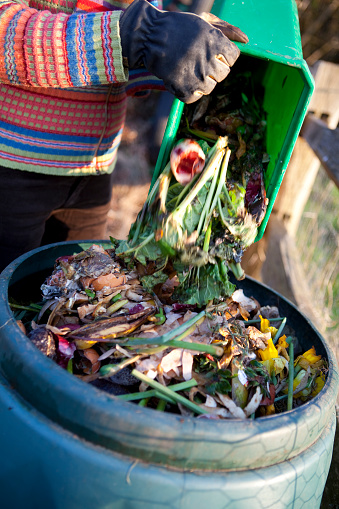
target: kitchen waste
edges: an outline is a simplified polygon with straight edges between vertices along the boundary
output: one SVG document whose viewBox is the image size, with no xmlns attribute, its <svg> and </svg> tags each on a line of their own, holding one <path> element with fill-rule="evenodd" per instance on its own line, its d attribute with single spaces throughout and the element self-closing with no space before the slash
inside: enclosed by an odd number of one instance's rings
<svg viewBox="0 0 339 509">
<path fill-rule="evenodd" d="M 203 307 L 180 303 L 172 300 L 175 288 L 169 283 L 166 292 L 151 291 L 142 284 L 144 266 L 137 264 L 133 270 L 117 254 L 114 248 L 109 249 L 93 244 L 90 248 L 71 256 L 63 256 L 56 260 L 54 269 L 41 287 L 43 301 L 26 306 L 10 302 L 19 324 L 36 347 L 48 357 L 78 378 L 105 390 L 122 399 L 160 410 L 211 419 L 256 418 L 289 410 L 313 398 L 323 387 L 328 369 L 326 361 L 311 348 L 305 352 L 300 350 L 298 340 L 288 326 L 287 317 L 280 317 L 277 307 L 261 306 L 255 298 L 247 296 L 238 288 L 230 297 L 216 304 L 212 302 Z"/>
<path fill-rule="evenodd" d="M 250 73 L 237 73 L 235 80 L 226 80 L 217 86 L 211 95 L 204 97 L 192 105 L 186 105 L 171 153 L 166 164 L 151 189 L 143 207 L 131 228 L 127 240 L 115 246 L 119 255 L 133 264 L 137 262 L 148 268 L 142 283 L 150 289 L 165 282 L 170 274 L 175 276 L 177 282 L 174 294 L 175 300 L 182 303 L 202 306 L 211 301 L 217 302 L 230 296 L 235 289 L 228 276 L 230 270 L 239 281 L 244 277 L 241 261 L 244 250 L 254 243 L 260 225 L 266 213 L 267 203 L 264 180 L 269 157 L 265 150 L 265 113 L 255 98 L 254 87 Z"/>
</svg>

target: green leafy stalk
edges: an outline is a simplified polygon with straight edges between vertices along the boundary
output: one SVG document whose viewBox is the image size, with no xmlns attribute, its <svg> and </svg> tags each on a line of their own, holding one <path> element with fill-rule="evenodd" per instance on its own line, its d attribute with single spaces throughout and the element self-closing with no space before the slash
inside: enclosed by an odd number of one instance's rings
<svg viewBox="0 0 339 509">
<path fill-rule="evenodd" d="M 161 393 L 173 399 L 176 403 L 180 403 L 195 413 L 202 414 L 207 414 L 208 412 L 194 403 L 179 394 L 178 394 L 169 388 L 164 386 L 158 382 L 148 377 L 135 369 L 132 371 L 132 375 L 139 379 L 140 381 L 144 382 Z"/>
<path fill-rule="evenodd" d="M 220 219 L 222 224 L 227 227 L 227 222 L 223 212 L 220 198 L 218 196 L 217 200 L 218 210 Z"/>
<path fill-rule="evenodd" d="M 283 318 L 281 323 L 276 333 L 275 337 L 273 341 L 274 344 L 276 344 L 279 339 L 279 338 L 286 323 L 286 318 L 287 317 Z"/>
<path fill-rule="evenodd" d="M 194 342 L 184 342 L 178 339 L 175 339 L 168 342 L 166 344 L 175 348 L 181 348 L 194 351 L 197 351 L 210 354 L 217 357 L 221 357 L 224 352 L 222 347 L 213 345 Z"/>
<path fill-rule="evenodd" d="M 27 306 L 16 304 L 10 302 L 9 304 L 11 308 L 24 310 L 34 312 L 40 311 L 42 306 L 37 306 L 33 305 Z"/>
<path fill-rule="evenodd" d="M 165 345 L 160 346 L 156 349 L 152 348 L 136 349 L 134 353 L 141 354 L 146 354 L 157 353 L 166 349 L 169 347 L 178 348 L 195 351 L 212 355 L 216 357 L 221 357 L 223 354 L 223 347 L 216 345 L 199 343 L 195 342 L 185 342 L 181 340 L 186 337 L 192 333 L 195 329 L 195 326 L 192 327 L 186 331 L 176 338 L 166 342 Z M 137 340 L 135 341 L 128 341 L 124 346 L 130 346 L 135 344 Z M 145 337 L 143 345 L 144 344 L 146 345 L 148 340 Z"/>
<path fill-rule="evenodd" d="M 223 185 L 223 192 L 225 196 L 228 203 L 228 204 L 232 210 L 232 211 L 235 216 L 237 212 L 230 197 L 225 183 Z"/>
<path fill-rule="evenodd" d="M 126 250 L 123 252 L 119 253 L 119 256 L 123 256 L 127 254 L 135 253 L 143 247 L 147 245 L 150 241 L 154 239 L 154 232 L 153 232 L 142 242 L 137 246 L 131 247 L 131 248 Z M 138 227 L 140 227 L 140 223 L 138 223 Z"/>
<path fill-rule="evenodd" d="M 108 364 L 101 367 L 99 372 L 101 377 L 104 378 L 110 377 L 114 375 L 119 371 L 129 365 L 132 364 L 137 361 L 140 357 L 140 355 L 136 355 L 136 356 L 126 359 L 123 361 L 117 364 Z"/>
<path fill-rule="evenodd" d="M 136 222 L 136 227 L 131 243 L 133 245 L 136 243 L 140 233 L 141 226 L 142 226 L 145 214 L 149 206 L 154 200 L 160 189 L 161 183 L 166 179 L 169 185 L 169 179 L 171 172 L 170 161 L 166 166 L 162 173 L 160 174 L 149 193 L 139 216 Z"/>
<path fill-rule="evenodd" d="M 288 386 L 288 389 L 287 410 L 292 410 L 293 406 L 293 393 L 294 371 L 294 349 L 293 338 L 286 338 L 286 342 L 289 343 L 289 359 L 290 357 L 289 364 Z"/>
<path fill-rule="evenodd" d="M 203 231 L 205 231 L 207 227 L 207 226 L 210 222 L 211 218 L 213 212 L 216 207 L 218 199 L 222 190 L 225 185 L 226 178 L 228 165 L 231 153 L 230 149 L 228 147 L 222 162 L 221 167 L 217 189 L 213 199 L 212 206 L 211 204 L 210 210 L 205 220 L 204 227 Z"/>
<path fill-rule="evenodd" d="M 159 411 L 164 411 L 166 407 L 167 402 L 166 401 L 165 399 L 160 399 L 157 405 L 156 410 Z"/>
<path fill-rule="evenodd" d="M 128 299 L 122 299 L 116 301 L 109 306 L 106 311 L 108 315 L 109 314 L 112 314 L 117 311 L 123 307 L 129 302 Z"/>
<path fill-rule="evenodd" d="M 250 319 L 245 322 L 245 325 L 259 323 L 261 323 L 261 319 Z M 279 317 L 275 318 L 270 318 L 269 321 L 271 322 L 275 322 L 283 320 L 287 321 L 286 320 L 286 319 L 282 317 Z"/>
<path fill-rule="evenodd" d="M 138 405 L 141 407 L 146 407 L 149 401 L 149 398 L 145 398 L 141 400 L 140 401 Z"/>
<path fill-rule="evenodd" d="M 154 316 L 158 319 L 156 323 L 155 321 L 155 325 L 161 325 L 166 322 L 166 317 L 164 313 L 163 308 L 160 307 L 159 313 Z"/>
<path fill-rule="evenodd" d="M 288 397 L 288 394 L 284 394 L 284 395 L 279 396 L 274 399 L 274 403 L 284 399 Z"/>
<path fill-rule="evenodd" d="M 210 222 L 207 229 L 204 240 L 203 250 L 206 252 L 208 252 L 210 241 L 210 239 L 212 231 L 212 223 Z"/>
<path fill-rule="evenodd" d="M 198 233 L 200 234 L 202 227 L 206 217 L 210 215 L 211 207 L 211 202 L 212 204 L 214 194 L 218 179 L 219 173 L 219 167 L 216 167 L 216 169 L 214 172 L 209 190 L 203 209 L 200 218 L 197 228 Z M 222 152 L 223 156 L 224 154 L 224 149 Z"/>
<path fill-rule="evenodd" d="M 213 176 L 215 171 L 219 168 L 222 156 L 223 156 L 223 149 L 225 146 L 226 142 L 225 138 L 220 137 L 214 146 L 211 150 L 209 154 L 210 158 L 208 163 L 205 167 L 198 180 L 184 199 L 174 211 L 170 215 L 168 219 L 171 219 L 178 223 L 182 222 L 183 215 L 185 214 L 187 208 L 210 178 Z"/>
<path fill-rule="evenodd" d="M 203 310 L 195 316 L 175 329 L 168 332 L 164 335 L 152 338 L 137 338 L 129 337 L 129 341 L 124 344 L 130 346 L 141 345 L 145 345 L 149 344 L 156 345 L 168 344 L 169 341 L 173 339 L 178 339 L 182 333 L 186 333 L 185 336 L 187 335 L 187 329 L 190 329 L 191 326 L 196 324 L 200 319 L 205 317 L 206 311 L 207 310 Z"/>
<path fill-rule="evenodd" d="M 241 266 L 241 265 L 239 262 L 235 263 L 236 262 L 229 261 L 228 264 L 229 267 L 232 271 L 237 280 L 240 280 L 244 278 L 245 277 L 245 273 Z"/>
<path fill-rule="evenodd" d="M 150 390 L 128 394 L 118 395 L 118 399 L 126 401 L 132 401 L 142 399 L 144 398 L 159 397 L 159 396 L 164 397 L 164 395 L 159 393 L 160 392 L 155 389 Z M 191 379 L 191 380 L 172 385 L 170 386 L 171 390 L 176 391 L 174 392 L 187 390 L 197 385 L 196 379 Z M 167 401 L 174 402 L 173 398 L 167 398 Z"/>
<path fill-rule="evenodd" d="M 175 207 L 177 207 L 183 199 L 185 195 L 186 195 L 196 182 L 198 179 L 200 175 L 198 174 L 196 174 L 190 182 L 184 186 L 183 187 L 182 191 L 180 193 L 177 197 L 173 199 L 175 202 Z M 168 202 L 168 205 L 172 204 L 170 203 L 172 202 Z"/>
<path fill-rule="evenodd" d="M 69 359 L 68 363 L 67 364 L 67 371 L 72 374 L 73 374 L 73 359 Z"/>
</svg>

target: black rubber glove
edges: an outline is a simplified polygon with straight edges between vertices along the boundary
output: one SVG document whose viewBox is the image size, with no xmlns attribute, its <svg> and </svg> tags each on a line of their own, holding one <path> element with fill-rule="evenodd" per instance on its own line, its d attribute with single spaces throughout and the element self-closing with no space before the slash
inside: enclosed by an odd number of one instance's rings
<svg viewBox="0 0 339 509">
<path fill-rule="evenodd" d="M 229 73 L 232 66 L 240 54 L 240 50 L 219 29 L 195 14 L 187 13 L 161 11 L 154 7 L 145 0 L 135 0 L 120 17 L 120 32 L 123 56 L 127 58 L 129 68 L 134 69 L 142 66 L 159 78 L 163 80 L 166 89 L 185 103 L 191 103 L 212 92 L 217 82 L 223 81 Z M 243 42 L 247 42 L 247 37 L 238 28 L 225 24 L 236 29 L 243 37 Z M 213 24 L 216 20 L 223 24 L 219 18 L 214 17 Z"/>
</svg>

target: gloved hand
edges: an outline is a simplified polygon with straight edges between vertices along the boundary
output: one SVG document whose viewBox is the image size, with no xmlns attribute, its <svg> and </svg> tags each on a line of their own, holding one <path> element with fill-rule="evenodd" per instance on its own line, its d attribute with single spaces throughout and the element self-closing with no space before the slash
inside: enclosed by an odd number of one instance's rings
<svg viewBox="0 0 339 509">
<path fill-rule="evenodd" d="M 191 103 L 197 100 L 203 95 L 211 93 L 217 83 L 225 79 L 240 54 L 240 50 L 224 35 L 222 31 L 236 40 L 248 41 L 247 37 L 238 28 L 228 24 L 213 15 L 206 15 L 211 24 L 195 14 L 187 13 L 161 11 L 154 7 L 145 0 L 135 0 L 120 17 L 120 32 L 123 56 L 127 57 L 129 69 L 133 69 L 143 66 L 150 72 L 163 81 L 166 89 L 185 103 Z M 218 23 L 219 28 L 215 28 L 211 23 Z"/>
</svg>

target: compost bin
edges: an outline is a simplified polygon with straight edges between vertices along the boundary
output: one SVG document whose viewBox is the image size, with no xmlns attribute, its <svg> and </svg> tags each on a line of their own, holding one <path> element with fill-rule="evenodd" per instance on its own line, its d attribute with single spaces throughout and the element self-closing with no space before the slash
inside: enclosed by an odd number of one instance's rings
<svg viewBox="0 0 339 509">
<path fill-rule="evenodd" d="M 19 328 L 9 306 L 8 297 L 19 293 L 33 301 L 46 275 L 50 274 L 57 257 L 81 251 L 93 243 L 66 242 L 46 246 L 27 253 L 10 264 L 0 276 L 0 410 L 1 414 L 0 443 L 2 458 L 0 466 L 1 508 L 52 509 L 158 509 L 164 507 L 171 509 L 204 509 L 210 506 L 214 509 L 272 508 L 276 509 L 319 508 L 331 460 L 335 427 L 335 403 L 338 390 L 338 374 L 336 361 L 326 342 L 296 307 L 274 291 L 248 277 L 236 285 L 265 305 L 277 305 L 294 330 L 303 348 L 314 347 L 328 362 L 329 370 L 324 389 L 310 401 L 291 411 L 258 419 L 212 421 L 161 412 L 124 402 L 77 379 L 38 351 Z M 243 30 L 249 36 L 249 43 L 241 48 L 241 55 L 232 72 L 246 68 L 251 70 L 257 83 L 264 89 L 264 106 L 267 112 L 267 149 L 271 156 L 266 178 L 269 207 L 258 236 L 262 235 L 305 114 L 313 88 L 313 81 L 302 57 L 297 12 L 294 1 L 278 0 L 273 4 L 270 0 L 233 2 L 216 0 L 212 12 Z M 178 100 L 174 102 L 157 163 L 155 177 L 167 160 L 175 138 L 183 106 Z"/>
<path fill-rule="evenodd" d="M 56 257 L 76 253 L 88 247 L 91 243 L 66 242 L 54 244 L 31 251 L 10 264 L 0 276 L 1 301 L 0 306 L 0 367 L 1 371 L 0 400 L 1 423 L 0 442 L 3 460 L 0 465 L 1 508 L 6 509 L 23 506 L 27 508 L 98 509 L 185 508 L 194 507 L 204 509 L 210 505 L 215 509 L 241 509 L 248 506 L 255 508 L 319 508 L 331 460 L 335 427 L 335 402 L 338 389 L 338 373 L 334 356 L 323 339 L 308 320 L 290 303 L 277 293 L 249 278 L 237 284 L 249 295 L 253 295 L 264 305 L 277 305 L 298 337 L 302 348 L 314 347 L 328 361 L 329 371 L 325 386 L 314 399 L 291 411 L 258 419 L 212 421 L 159 412 L 123 401 L 79 380 L 38 351 L 18 327 L 8 303 L 9 296 L 34 297 L 38 295 L 40 286 L 53 267 Z"/>
</svg>

